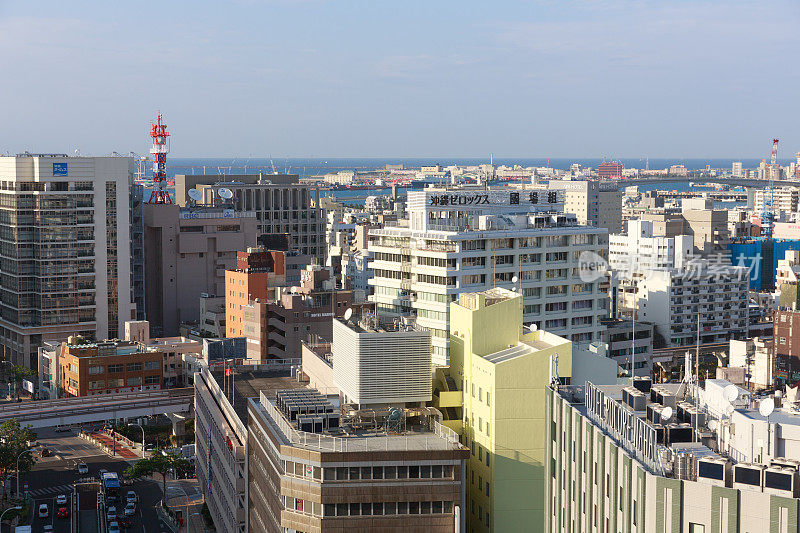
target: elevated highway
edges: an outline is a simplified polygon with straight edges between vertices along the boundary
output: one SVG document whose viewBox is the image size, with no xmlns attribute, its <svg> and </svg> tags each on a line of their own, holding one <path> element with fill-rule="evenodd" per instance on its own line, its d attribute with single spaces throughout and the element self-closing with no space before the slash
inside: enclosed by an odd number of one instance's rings
<svg viewBox="0 0 800 533">
<path fill-rule="evenodd" d="M 697 176 L 671 176 L 667 177 L 656 177 L 636 178 L 617 180 L 610 180 L 617 183 L 618 187 L 666 184 L 681 182 L 694 182 L 699 184 L 706 183 L 724 184 L 732 186 L 737 186 L 755 188 L 763 188 L 769 185 L 769 181 L 763 179 L 719 177 Z M 800 186 L 800 180 L 774 180 L 774 187 L 793 186 Z"/>
<path fill-rule="evenodd" d="M 0 423 L 15 417 L 23 425 L 29 425 L 35 428 L 51 427 L 58 425 L 77 424 L 162 414 L 186 413 L 191 411 L 194 401 L 193 388 L 182 388 L 157 391 L 150 391 L 83 397 L 75 397 L 4 404 L 0 406 Z"/>
</svg>

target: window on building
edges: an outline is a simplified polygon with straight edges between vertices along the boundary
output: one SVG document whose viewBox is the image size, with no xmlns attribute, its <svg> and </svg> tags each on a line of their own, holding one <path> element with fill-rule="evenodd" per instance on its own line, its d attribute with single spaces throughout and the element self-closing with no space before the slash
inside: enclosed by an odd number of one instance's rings
<svg viewBox="0 0 800 533">
<path fill-rule="evenodd" d="M 144 384 L 147 385 L 152 385 L 159 384 L 160 382 L 160 377 L 158 376 L 148 376 L 144 378 Z"/>
<path fill-rule="evenodd" d="M 127 378 L 126 383 L 127 386 L 141 386 L 142 384 L 142 377 L 138 376 L 140 377 L 133 377 Z"/>
<path fill-rule="evenodd" d="M 89 369 L 89 374 L 92 375 L 101 374 L 105 373 L 105 366 L 90 366 Z"/>
<path fill-rule="evenodd" d="M 120 373 L 124 372 L 125 365 L 123 364 L 115 364 L 113 365 L 108 365 L 107 370 L 108 368 L 108 373 Z"/>
<path fill-rule="evenodd" d="M 89 388 L 92 389 L 100 389 L 105 387 L 105 382 L 104 380 L 100 380 L 98 381 L 90 381 L 89 384 Z"/>
<path fill-rule="evenodd" d="M 127 370 L 128 372 L 141 371 L 143 366 L 141 362 L 136 362 L 132 363 L 128 363 L 127 366 Z"/>
<path fill-rule="evenodd" d="M 124 379 L 122 378 L 117 378 L 113 379 L 109 379 L 108 382 L 108 386 L 109 388 L 118 387 L 123 387 L 124 385 Z"/>
</svg>

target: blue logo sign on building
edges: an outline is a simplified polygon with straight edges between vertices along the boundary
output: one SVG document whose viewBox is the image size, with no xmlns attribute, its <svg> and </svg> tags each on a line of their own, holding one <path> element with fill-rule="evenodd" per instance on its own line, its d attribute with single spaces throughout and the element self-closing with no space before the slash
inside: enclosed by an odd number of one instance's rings
<svg viewBox="0 0 800 533">
<path fill-rule="evenodd" d="M 54 176 L 67 176 L 68 174 L 67 163 L 53 163 L 52 174 Z"/>
</svg>

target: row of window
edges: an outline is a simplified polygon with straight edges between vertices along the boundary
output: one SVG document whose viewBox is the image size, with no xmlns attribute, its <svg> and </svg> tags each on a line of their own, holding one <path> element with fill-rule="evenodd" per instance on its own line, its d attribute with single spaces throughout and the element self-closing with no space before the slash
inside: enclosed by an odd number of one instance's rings
<svg viewBox="0 0 800 533">
<path fill-rule="evenodd" d="M 109 373 L 136 372 L 144 370 L 158 370 L 160 367 L 160 361 L 145 361 L 144 363 L 140 362 L 136 362 L 124 364 L 116 364 L 105 366 L 103 365 L 89 366 L 89 375 L 95 375 Z M 70 370 L 77 373 L 77 366 L 73 371 L 72 367 L 75 365 L 70 365 Z"/>
<path fill-rule="evenodd" d="M 426 501 L 423 502 L 346 503 L 330 504 L 323 504 L 323 515 L 327 517 L 399 515 L 407 515 L 448 514 L 453 512 L 453 501 Z"/>
<path fill-rule="evenodd" d="M 362 467 L 327 467 L 323 469 L 323 480 L 328 481 L 380 480 L 385 479 L 453 479 L 453 465 L 410 465 L 408 466 L 384 466 Z"/>
<path fill-rule="evenodd" d="M 160 376 L 147 376 L 143 379 L 140 375 L 139 377 L 119 378 L 104 380 L 89 381 L 89 389 L 96 389 L 111 388 L 129 386 L 155 385 L 160 384 L 161 379 Z"/>
</svg>

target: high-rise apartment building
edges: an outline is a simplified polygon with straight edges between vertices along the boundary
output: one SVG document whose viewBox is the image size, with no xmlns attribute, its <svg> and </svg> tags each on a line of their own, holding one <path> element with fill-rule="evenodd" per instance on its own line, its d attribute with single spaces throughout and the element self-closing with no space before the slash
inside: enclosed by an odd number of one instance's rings
<svg viewBox="0 0 800 533">
<path fill-rule="evenodd" d="M 655 269 L 639 283 L 636 294 L 637 304 L 637 319 L 654 324 L 656 332 L 668 347 L 695 345 L 699 334 L 701 343 L 727 342 L 732 338 L 738 339 L 745 338 L 748 333 L 748 305 L 749 273 L 747 267 L 716 264 L 698 260 L 690 263 L 681 268 Z"/>
<path fill-rule="evenodd" d="M 735 177 L 743 177 L 743 169 L 742 162 L 740 161 L 738 162 L 732 162 L 732 176 Z"/>
<path fill-rule="evenodd" d="M 794 187 L 774 187 L 771 193 L 773 204 L 772 211 L 776 214 L 781 212 L 790 213 L 796 213 L 800 204 L 800 188 Z M 753 211 L 758 214 L 762 213 L 764 206 L 764 199 L 765 191 L 762 189 L 755 189 L 753 199 Z M 769 199 L 770 193 L 766 193 Z"/>
<path fill-rule="evenodd" d="M 417 325 L 432 331 L 433 364 L 448 365 L 449 327 L 448 305 L 462 292 L 473 292 L 495 287 L 516 288 L 524 298 L 523 312 L 525 324 L 533 324 L 578 343 L 599 342 L 603 328 L 599 319 L 608 316 L 608 294 L 602 287 L 607 278 L 582 275 L 581 257 L 607 257 L 607 229 L 579 226 L 574 215 L 563 215 L 563 191 L 544 189 L 429 188 L 422 191 L 408 191 L 409 218 L 407 226 L 390 226 L 370 231 L 369 249 L 374 257 L 372 264 L 374 293 L 371 297 L 380 316 L 415 316 Z"/>
<path fill-rule="evenodd" d="M 240 212 L 255 212 L 258 232 L 268 241 L 270 236 L 288 236 L 288 246 L 289 250 L 324 260 L 326 251 L 324 210 L 320 208 L 318 190 L 312 186 L 299 182 L 298 175 L 280 174 L 258 175 L 175 175 L 176 203 L 183 206 L 190 202 L 187 195 L 190 189 L 195 188 L 203 195 L 202 203 L 222 206 Z M 229 190 L 234 194 L 229 200 L 218 195 L 221 187 Z M 270 248 L 270 242 L 258 242 Z"/>
<path fill-rule="evenodd" d="M 75 333 L 88 338 L 105 339 L 120 336 L 124 322 L 136 318 L 132 294 L 129 189 L 133 179 L 131 158 L 122 157 L 71 157 L 55 154 L 26 154 L 0 158 L 0 246 L 3 256 L 0 262 L 0 343 L 3 359 L 32 368 L 37 367 L 37 349 L 46 342 L 58 342 Z"/>
</svg>

